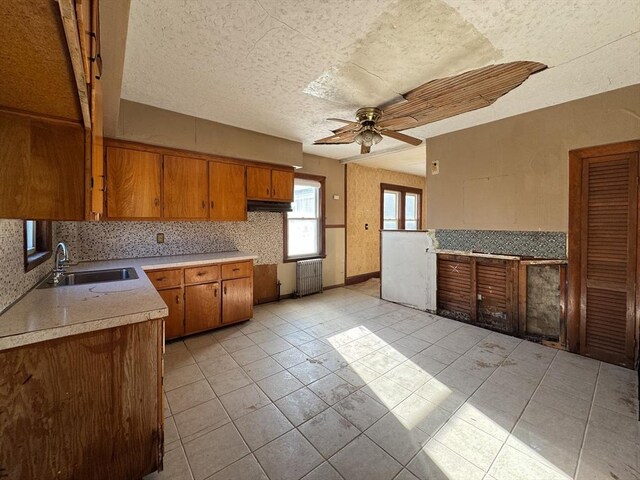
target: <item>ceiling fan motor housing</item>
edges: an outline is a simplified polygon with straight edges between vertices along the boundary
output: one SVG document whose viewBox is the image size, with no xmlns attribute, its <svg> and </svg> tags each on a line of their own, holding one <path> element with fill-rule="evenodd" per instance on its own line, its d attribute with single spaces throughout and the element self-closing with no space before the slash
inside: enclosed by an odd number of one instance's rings
<svg viewBox="0 0 640 480">
<path fill-rule="evenodd" d="M 382 110 L 376 107 L 364 107 L 357 110 L 356 115 L 356 120 L 363 125 L 373 125 L 379 120 L 382 115 Z"/>
</svg>

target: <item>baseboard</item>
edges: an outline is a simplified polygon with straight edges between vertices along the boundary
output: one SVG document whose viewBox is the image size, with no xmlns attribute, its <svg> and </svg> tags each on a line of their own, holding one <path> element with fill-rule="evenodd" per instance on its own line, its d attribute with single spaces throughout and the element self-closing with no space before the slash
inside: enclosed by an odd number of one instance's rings
<svg viewBox="0 0 640 480">
<path fill-rule="evenodd" d="M 328 286 L 323 287 L 323 290 L 328 290 L 336 288 L 344 287 L 345 285 L 345 283 L 340 283 L 342 284 L 339 284 Z"/>
<path fill-rule="evenodd" d="M 377 272 L 372 272 L 349 277 L 345 277 L 345 285 L 351 285 L 361 283 L 373 278 L 380 278 L 380 271 L 375 271 Z"/>
</svg>

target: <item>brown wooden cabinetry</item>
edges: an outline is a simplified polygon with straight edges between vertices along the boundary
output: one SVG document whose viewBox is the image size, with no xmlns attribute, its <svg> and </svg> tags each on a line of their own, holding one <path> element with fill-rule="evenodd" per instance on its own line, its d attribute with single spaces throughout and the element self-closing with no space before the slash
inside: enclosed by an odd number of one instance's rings
<svg viewBox="0 0 640 480">
<path fill-rule="evenodd" d="M 162 364 L 163 347 L 161 320 L 150 320 L 144 322 L 36 343 L 0 352 L 0 409 L 3 413 L 0 425 L 0 472 L 6 479 L 58 479 L 62 480 L 139 479 L 162 466 L 163 438 Z"/>
<path fill-rule="evenodd" d="M 161 195 L 162 161 L 160 155 L 153 153 L 107 146 L 106 153 L 107 216 L 112 219 L 124 219 L 161 218 Z"/>
<path fill-rule="evenodd" d="M 220 325 L 220 305 L 219 282 L 213 282 L 196 285 L 185 286 L 185 334 L 190 334 L 214 328 Z"/>
<path fill-rule="evenodd" d="M 210 220 L 227 221 L 243 221 L 247 219 L 246 200 L 247 202 L 246 187 L 246 179 L 245 166 L 236 164 L 217 162 L 209 162 L 209 182 L 210 216 Z"/>
<path fill-rule="evenodd" d="M 278 201 L 289 202 L 293 201 L 294 175 L 293 171 L 283 171 L 274 169 L 271 174 L 272 186 L 272 193 L 271 198 Z"/>
<path fill-rule="evenodd" d="M 208 162 L 206 160 L 164 155 L 163 160 L 163 184 L 164 190 L 163 217 L 169 219 L 208 219 L 209 210 Z"/>
<path fill-rule="evenodd" d="M 223 299 L 222 303 L 223 309 L 223 323 L 227 324 L 252 318 L 253 294 L 252 277 L 245 278 L 241 278 L 223 281 Z"/>
<path fill-rule="evenodd" d="M 170 339 L 219 327 L 228 324 L 250 319 L 253 313 L 253 273 L 252 260 L 220 264 L 209 264 L 190 267 L 148 271 L 147 275 L 169 308 L 169 314 L 165 321 L 165 338 Z"/>
<path fill-rule="evenodd" d="M 165 338 L 170 339 L 180 337 L 184 335 L 184 316 L 183 295 L 183 291 L 182 287 L 178 287 L 157 291 L 167 305 L 169 312 L 168 316 L 165 319 Z"/>
<path fill-rule="evenodd" d="M 70 123 L 51 121 L 28 116 L 0 112 L 0 218 L 83 220 L 85 213 L 85 136 L 82 126 Z"/>
<path fill-rule="evenodd" d="M 514 335 L 518 331 L 518 260 L 512 260 L 460 255 L 438 254 L 437 272 L 437 308 L 439 314 Z"/>
<path fill-rule="evenodd" d="M 288 202 L 293 201 L 293 194 L 294 176 L 293 171 L 251 166 L 247 168 L 247 198 L 255 200 L 270 200 Z"/>
<path fill-rule="evenodd" d="M 268 168 L 249 166 L 251 167 L 247 167 L 247 196 L 249 199 L 262 200 L 271 200 L 271 170 Z"/>
</svg>

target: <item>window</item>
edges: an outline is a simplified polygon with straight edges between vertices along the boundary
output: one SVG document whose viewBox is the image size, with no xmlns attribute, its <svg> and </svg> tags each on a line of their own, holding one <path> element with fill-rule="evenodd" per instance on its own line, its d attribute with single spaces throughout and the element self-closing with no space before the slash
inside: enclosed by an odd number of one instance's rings
<svg viewBox="0 0 640 480">
<path fill-rule="evenodd" d="M 421 202 L 422 190 L 408 187 L 386 184 L 381 184 L 381 228 L 385 230 L 417 230 L 421 228 Z"/>
<path fill-rule="evenodd" d="M 24 258 L 25 272 L 29 271 L 42 263 L 51 257 L 52 251 L 52 247 L 51 222 L 47 221 L 26 220 L 24 223 Z"/>
<path fill-rule="evenodd" d="M 294 181 L 294 200 L 292 204 L 292 212 L 287 212 L 284 227 L 285 261 L 293 261 L 306 258 L 314 258 L 324 256 L 324 185 L 325 177 L 302 174 L 296 174 Z"/>
</svg>

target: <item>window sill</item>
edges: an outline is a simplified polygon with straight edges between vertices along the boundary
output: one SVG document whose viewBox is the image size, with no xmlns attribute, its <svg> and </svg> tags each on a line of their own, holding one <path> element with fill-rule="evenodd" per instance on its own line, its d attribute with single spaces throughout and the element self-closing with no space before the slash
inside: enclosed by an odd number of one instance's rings
<svg viewBox="0 0 640 480">
<path fill-rule="evenodd" d="M 307 256 L 295 257 L 285 258 L 282 263 L 293 263 L 299 261 L 305 260 L 322 259 L 326 258 L 326 254 L 323 254 L 319 255 L 315 255 Z"/>
<path fill-rule="evenodd" d="M 43 263 L 51 257 L 52 251 L 42 251 L 40 252 L 36 252 L 26 257 L 25 262 L 25 272 L 28 272 Z"/>
</svg>

